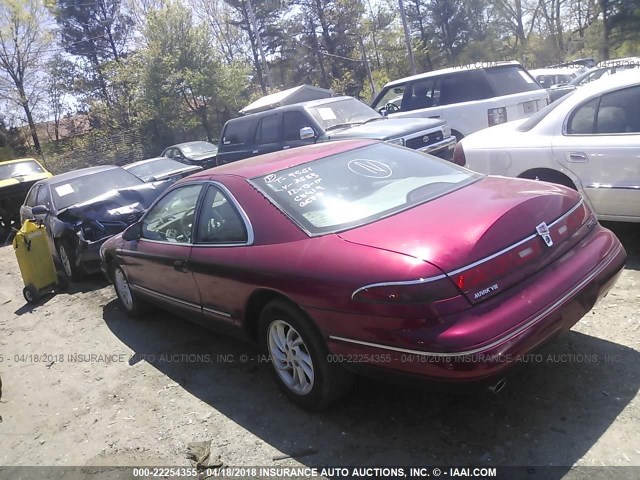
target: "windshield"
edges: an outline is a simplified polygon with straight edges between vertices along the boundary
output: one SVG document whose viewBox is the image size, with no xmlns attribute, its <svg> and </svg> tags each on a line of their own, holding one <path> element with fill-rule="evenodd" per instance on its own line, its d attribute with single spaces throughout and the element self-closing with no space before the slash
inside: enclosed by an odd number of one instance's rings
<svg viewBox="0 0 640 480">
<path fill-rule="evenodd" d="M 146 178 L 155 176 L 159 176 L 163 174 L 185 168 L 185 164 L 167 158 L 163 158 L 150 161 L 140 164 L 128 167 L 125 167 L 128 171 L 141 178 Z"/>
<path fill-rule="evenodd" d="M 532 129 L 537 125 L 551 112 L 562 103 L 573 95 L 574 90 L 556 100 L 539 111 L 530 117 L 525 121 L 517 127 L 517 130 L 523 132 L 528 131 Z"/>
<path fill-rule="evenodd" d="M 339 231 L 367 224 L 387 216 L 433 199 L 474 180 L 478 175 L 445 161 L 410 150 L 382 143 L 356 149 L 252 179 L 251 183 L 261 191 L 280 209 L 309 234 L 314 235 Z"/>
<path fill-rule="evenodd" d="M 326 103 L 308 108 L 309 112 L 321 126 L 325 130 L 338 126 L 348 126 L 354 124 L 360 124 L 372 119 L 383 118 L 371 108 L 363 103 L 353 98 L 347 98 L 342 100 Z"/>
<path fill-rule="evenodd" d="M 115 168 L 104 171 L 86 175 L 61 182 L 54 183 L 50 183 L 50 187 L 54 204 L 57 209 L 60 210 L 79 203 L 82 203 L 104 194 L 112 190 L 116 190 L 143 184 L 141 180 L 130 172 L 120 168 Z"/>
<path fill-rule="evenodd" d="M 217 146 L 208 142 L 202 141 L 197 142 L 191 142 L 180 147 L 184 154 L 197 154 L 211 152 L 217 152 Z"/>
<path fill-rule="evenodd" d="M 26 161 L 4 164 L 0 164 L 0 179 L 4 180 L 44 172 L 43 168 L 34 160 L 26 160 Z"/>
</svg>

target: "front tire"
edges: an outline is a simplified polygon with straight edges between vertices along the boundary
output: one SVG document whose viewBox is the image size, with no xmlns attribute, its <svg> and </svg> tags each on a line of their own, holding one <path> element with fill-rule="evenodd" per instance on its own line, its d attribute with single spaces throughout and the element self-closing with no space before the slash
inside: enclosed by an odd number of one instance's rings
<svg viewBox="0 0 640 480">
<path fill-rule="evenodd" d="M 262 311 L 259 322 L 261 346 L 270 357 L 270 370 L 279 387 L 291 401 L 308 410 L 319 411 L 327 407 L 347 394 L 353 382 L 353 376 L 339 365 L 328 361 L 328 351 L 320 335 L 306 317 L 295 307 L 284 301 L 276 300 L 269 303 Z"/>
<path fill-rule="evenodd" d="M 121 304 L 124 308 L 128 315 L 134 318 L 141 318 L 146 313 L 147 309 L 146 303 L 137 297 L 131 288 L 127 278 L 122 268 L 118 266 L 112 267 L 111 276 L 117 296 Z"/>
<path fill-rule="evenodd" d="M 57 246 L 58 255 L 61 265 L 69 280 L 76 281 L 80 279 L 82 275 L 82 273 L 76 264 L 75 255 L 72 248 L 68 242 L 60 241 Z"/>
</svg>

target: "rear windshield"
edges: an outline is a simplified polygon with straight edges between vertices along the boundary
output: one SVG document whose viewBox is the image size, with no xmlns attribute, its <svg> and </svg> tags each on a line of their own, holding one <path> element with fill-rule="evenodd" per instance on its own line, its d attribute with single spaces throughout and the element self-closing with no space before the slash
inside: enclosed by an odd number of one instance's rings
<svg viewBox="0 0 640 480">
<path fill-rule="evenodd" d="M 185 168 L 185 164 L 167 158 L 165 159 L 158 159 L 129 167 L 125 169 L 141 178 L 146 178 L 154 176 L 158 176 L 166 173 Z"/>
<path fill-rule="evenodd" d="M 529 91 L 540 90 L 541 88 L 528 72 L 518 65 L 507 65 L 486 69 L 485 71 L 494 90 L 496 96 L 500 96 L 514 94 Z"/>
<path fill-rule="evenodd" d="M 54 204 L 57 209 L 60 210 L 76 204 L 85 202 L 113 190 L 136 186 L 145 183 L 137 177 L 131 173 L 121 168 L 116 168 L 105 171 L 90 174 L 60 182 L 50 183 L 50 187 Z"/>
<path fill-rule="evenodd" d="M 478 175 L 445 161 L 408 149 L 381 143 L 363 147 L 251 179 L 251 183 L 267 196 L 274 204 L 310 235 L 315 235 L 343 230 L 367 224 L 433 199 L 473 181 Z"/>
<path fill-rule="evenodd" d="M 28 160 L 19 162 L 3 164 L 0 163 L 0 179 L 4 180 L 39 173 L 43 173 L 44 171 L 40 165 L 35 160 Z"/>
<path fill-rule="evenodd" d="M 521 124 L 516 129 L 523 132 L 533 129 L 537 125 L 551 112 L 568 98 L 575 92 L 571 90 L 571 92 L 561 97 L 537 112 L 526 120 Z"/>
</svg>

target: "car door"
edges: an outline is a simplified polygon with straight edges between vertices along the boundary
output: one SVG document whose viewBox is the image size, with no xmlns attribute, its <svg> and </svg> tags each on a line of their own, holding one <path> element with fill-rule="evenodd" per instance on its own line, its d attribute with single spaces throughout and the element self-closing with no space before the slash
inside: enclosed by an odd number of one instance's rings
<svg viewBox="0 0 640 480">
<path fill-rule="evenodd" d="M 563 135 L 557 135 L 553 142 L 553 151 L 555 159 L 578 177 L 586 194 L 597 214 L 606 216 L 629 217 L 640 217 L 640 157 L 637 152 L 640 142 L 640 117 L 637 112 L 640 111 L 640 86 L 633 86 L 609 92 L 580 104 L 567 115 Z"/>
<path fill-rule="evenodd" d="M 203 187 L 201 182 L 182 185 L 169 191 L 154 204 L 141 221 L 141 234 L 139 239 L 125 243 L 120 253 L 121 260 L 130 284 L 135 291 L 169 308 L 183 312 L 200 313 L 200 297 L 190 265 L 194 224 L 198 203 Z"/>
<path fill-rule="evenodd" d="M 27 195 L 23 204 L 20 209 L 21 225 L 27 219 L 32 219 L 33 217 L 31 209 L 36 206 L 36 201 L 38 190 L 43 187 L 39 185 L 34 185 L 30 190 Z"/>
<path fill-rule="evenodd" d="M 318 129 L 310 119 L 308 115 L 300 111 L 293 110 L 284 112 L 282 116 L 283 130 L 283 149 L 286 149 L 311 144 L 315 142 L 318 134 Z M 301 139 L 300 130 L 306 127 L 312 128 L 316 134 L 316 137 Z"/>
<path fill-rule="evenodd" d="M 442 112 L 441 103 L 441 77 L 437 76 L 417 80 L 408 84 L 404 92 L 400 112 L 394 115 L 389 115 L 392 117 L 411 117 L 416 116 L 417 112 L 421 116 L 431 118 L 439 118 Z"/>
<path fill-rule="evenodd" d="M 253 155 L 260 155 L 277 151 L 282 149 L 281 118 L 279 113 L 273 113 L 275 114 L 264 115 L 259 121 L 256 129 Z"/>
<path fill-rule="evenodd" d="M 250 273 L 237 266 L 244 264 L 242 260 L 253 242 L 253 232 L 246 213 L 228 190 L 221 184 L 213 182 L 207 188 L 197 222 L 196 238 L 191 255 L 191 267 L 202 298 L 203 315 L 206 319 L 231 324 L 240 322 L 239 314 L 245 297 L 242 292 L 246 285 L 251 283 Z"/>
</svg>

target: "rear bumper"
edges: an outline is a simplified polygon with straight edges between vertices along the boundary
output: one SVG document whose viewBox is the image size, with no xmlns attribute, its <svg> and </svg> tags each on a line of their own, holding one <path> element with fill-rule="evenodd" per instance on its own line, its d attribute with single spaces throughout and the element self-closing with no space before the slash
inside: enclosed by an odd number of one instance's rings
<svg viewBox="0 0 640 480">
<path fill-rule="evenodd" d="M 625 263 L 626 253 L 614 234 L 600 227 L 596 240 L 579 245 L 553 264 L 529 279 L 520 286 L 448 318 L 444 318 L 438 327 L 415 326 L 416 321 L 406 321 L 402 331 L 388 332 L 386 341 L 377 339 L 335 334 L 329 334 L 328 344 L 333 360 L 355 370 L 372 367 L 387 373 L 400 373 L 430 380 L 449 382 L 476 382 L 489 381 L 504 374 L 510 367 L 528 360 L 528 354 L 569 329 L 593 307 L 613 286 Z M 564 280 L 560 272 L 584 267 L 589 257 L 601 259 L 568 288 L 557 288 Z M 508 326 L 503 333 L 480 343 L 476 341 L 483 324 L 497 322 Z M 385 322 L 384 318 L 369 319 L 360 331 L 380 332 Z M 397 334 L 398 341 L 394 343 L 388 340 Z M 421 345 L 432 345 L 429 351 Z M 442 348 L 438 350 L 432 346 L 439 344 Z M 332 319 L 326 319 L 329 324 L 335 324 Z M 606 252 L 601 252 L 604 245 L 608 247 Z M 531 313 L 532 304 L 538 308 Z M 310 311 L 314 319 L 317 312 Z M 513 323 L 514 317 L 522 320 Z"/>
</svg>

